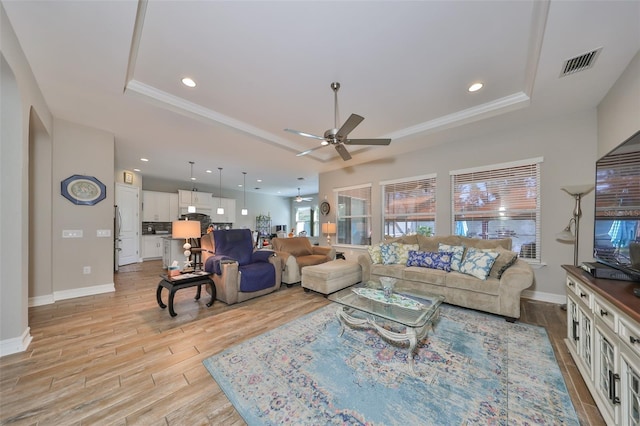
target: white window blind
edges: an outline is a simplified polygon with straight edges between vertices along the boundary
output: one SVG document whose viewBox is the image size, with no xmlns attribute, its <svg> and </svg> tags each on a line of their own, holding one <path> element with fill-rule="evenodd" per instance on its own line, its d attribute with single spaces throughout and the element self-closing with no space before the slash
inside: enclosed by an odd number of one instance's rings
<svg viewBox="0 0 640 426">
<path fill-rule="evenodd" d="M 514 163 L 490 166 L 482 169 L 464 170 L 451 172 L 452 210 L 453 214 L 452 229 L 454 234 L 484 239 L 512 238 L 512 250 L 519 252 L 521 257 L 540 261 L 540 163 L 543 159 L 534 159 Z"/>
<path fill-rule="evenodd" d="M 339 189 L 335 190 L 337 197 L 337 210 L 336 214 L 337 226 L 337 242 L 340 244 L 370 245 L 371 235 L 371 185 L 365 185 L 363 186 Z"/>
<path fill-rule="evenodd" d="M 384 228 L 383 235 L 395 237 L 412 234 L 432 235 L 435 228 L 436 204 L 436 174 L 411 178 L 404 180 L 381 182 L 382 188 L 383 212 L 383 224 Z"/>
</svg>

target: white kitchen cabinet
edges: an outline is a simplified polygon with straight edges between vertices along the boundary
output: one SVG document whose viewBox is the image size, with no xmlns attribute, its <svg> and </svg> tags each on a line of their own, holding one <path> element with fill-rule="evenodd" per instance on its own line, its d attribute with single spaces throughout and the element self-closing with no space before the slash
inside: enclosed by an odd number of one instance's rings
<svg viewBox="0 0 640 426">
<path fill-rule="evenodd" d="M 178 220 L 180 217 L 179 199 L 179 195 L 176 193 L 170 193 L 169 196 L 169 216 L 170 221 Z"/>
<path fill-rule="evenodd" d="M 227 198 L 212 197 L 211 214 L 211 221 L 215 223 L 236 223 L 236 200 Z M 224 208 L 224 214 L 220 215 L 217 214 L 217 208 L 221 206 Z"/>
<path fill-rule="evenodd" d="M 568 336 L 565 341 L 572 357 L 607 425 L 638 426 L 640 421 L 640 301 L 632 296 L 633 283 L 621 281 L 594 278 L 579 268 L 571 266 L 562 266 L 567 272 L 567 318 Z"/>
<path fill-rule="evenodd" d="M 154 191 L 143 191 L 143 217 L 142 222 L 171 222 L 177 215 L 173 215 L 171 209 L 171 199 L 174 194 Z"/>
<path fill-rule="evenodd" d="M 184 261 L 187 259 L 184 255 L 184 250 L 183 246 L 186 240 L 182 239 L 175 239 L 170 237 L 162 238 L 162 251 L 163 267 L 165 269 L 173 263 L 173 261 L 178 261 L 178 265 L 181 270 L 184 266 Z"/>
<path fill-rule="evenodd" d="M 179 190 L 179 208 L 186 208 L 191 205 L 196 207 L 197 211 L 201 210 L 206 210 L 210 211 L 212 208 L 212 194 L 203 192 L 183 190 Z"/>
<path fill-rule="evenodd" d="M 142 256 L 143 260 L 160 259 L 163 255 L 162 237 L 155 235 L 142 235 Z"/>
</svg>

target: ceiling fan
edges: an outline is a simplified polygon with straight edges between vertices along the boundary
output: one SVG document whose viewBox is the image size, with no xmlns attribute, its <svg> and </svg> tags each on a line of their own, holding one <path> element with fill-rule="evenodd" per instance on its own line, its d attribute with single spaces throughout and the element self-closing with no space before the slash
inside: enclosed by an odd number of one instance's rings
<svg viewBox="0 0 640 426">
<path fill-rule="evenodd" d="M 330 86 L 334 93 L 335 120 L 334 124 L 334 128 L 327 130 L 322 137 L 316 135 L 287 128 L 286 131 L 310 138 L 317 139 L 322 141 L 320 146 L 298 153 L 297 156 L 302 156 L 328 145 L 333 145 L 344 161 L 348 160 L 352 158 L 344 145 L 389 145 L 392 139 L 347 139 L 348 134 L 356 128 L 364 119 L 363 117 L 353 113 L 342 126 L 338 129 L 338 104 L 337 93 L 340 87 L 340 83 L 334 81 Z"/>
<path fill-rule="evenodd" d="M 300 188 L 298 188 L 298 195 L 296 196 L 295 201 L 299 203 L 303 201 L 312 201 L 312 198 L 307 198 L 301 197 L 300 192 Z"/>
</svg>

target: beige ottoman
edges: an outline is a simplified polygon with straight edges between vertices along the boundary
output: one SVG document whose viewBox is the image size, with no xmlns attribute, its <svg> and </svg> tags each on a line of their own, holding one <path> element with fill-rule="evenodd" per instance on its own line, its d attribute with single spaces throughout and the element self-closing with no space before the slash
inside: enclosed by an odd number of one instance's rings
<svg viewBox="0 0 640 426">
<path fill-rule="evenodd" d="M 361 268 L 358 262 L 353 262 L 340 259 L 331 261 L 317 265 L 306 266 L 302 268 L 301 286 L 307 291 L 312 290 L 326 295 L 337 291 L 349 286 L 360 282 L 362 277 Z"/>
</svg>

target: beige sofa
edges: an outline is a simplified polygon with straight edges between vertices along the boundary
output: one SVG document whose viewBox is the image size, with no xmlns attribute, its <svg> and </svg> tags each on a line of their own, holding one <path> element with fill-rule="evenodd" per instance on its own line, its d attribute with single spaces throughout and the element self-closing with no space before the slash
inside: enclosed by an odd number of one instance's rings
<svg viewBox="0 0 640 426">
<path fill-rule="evenodd" d="M 374 280 L 383 276 L 398 278 L 398 284 L 410 288 L 417 288 L 430 293 L 445 296 L 445 302 L 451 304 L 505 316 L 510 322 L 520 317 L 520 296 L 522 291 L 533 284 L 534 274 L 530 264 L 519 258 L 504 270 L 498 280 L 499 268 L 504 267 L 507 256 L 513 257 L 511 250 L 511 239 L 485 240 L 456 236 L 425 237 L 418 234 L 385 241 L 385 243 L 395 242 L 417 246 L 419 251 L 428 252 L 438 252 L 439 243 L 455 246 L 471 247 L 481 249 L 494 249 L 503 253 L 505 257 L 497 260 L 488 277 L 484 280 L 470 275 L 455 271 L 446 272 L 442 270 L 401 264 L 379 264 L 373 262 L 370 254 L 361 254 L 357 260 L 362 267 L 362 281 Z"/>
<path fill-rule="evenodd" d="M 301 281 L 301 269 L 306 266 L 321 264 L 335 259 L 335 249 L 331 247 L 319 246 L 313 246 L 307 237 L 280 238 L 276 237 L 271 239 L 272 248 L 282 260 L 283 268 L 281 279 L 284 284 L 290 286 Z"/>
</svg>

